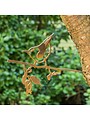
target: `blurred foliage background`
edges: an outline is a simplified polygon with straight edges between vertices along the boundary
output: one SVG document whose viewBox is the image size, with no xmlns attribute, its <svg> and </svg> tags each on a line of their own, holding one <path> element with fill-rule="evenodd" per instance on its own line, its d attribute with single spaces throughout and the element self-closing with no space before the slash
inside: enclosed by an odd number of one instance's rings
<svg viewBox="0 0 90 120">
<path fill-rule="evenodd" d="M 8 59 L 12 59 L 24 61 L 31 62 L 27 54 L 23 53 L 22 54 L 22 50 L 28 49 L 33 46 L 40 44 L 44 39 L 52 33 L 54 32 L 54 36 L 52 42 L 51 40 L 52 47 L 53 45 L 53 50 L 48 60 L 48 65 L 56 67 L 69 68 L 81 70 L 80 58 L 78 53 L 73 42 L 72 42 L 69 34 L 65 26 L 60 18 L 60 16 L 34 16 L 36 15 L 30 16 L 6 16 L 1 15 L 0 18 L 0 104 L 11 104 L 32 105 L 54 105 L 83 104 L 90 104 L 90 89 L 87 84 L 86 84 L 82 74 L 80 73 L 71 72 L 65 71 L 61 72 L 61 75 L 53 76 L 49 82 L 46 77 L 47 75 L 47 70 L 41 69 L 33 69 L 33 74 L 41 80 L 42 86 L 41 88 L 39 85 L 33 85 L 33 91 L 32 95 L 26 95 L 25 89 L 21 81 L 23 80 L 21 80 L 23 73 L 23 69 L 22 65 L 9 63 L 7 61 Z"/>
</svg>

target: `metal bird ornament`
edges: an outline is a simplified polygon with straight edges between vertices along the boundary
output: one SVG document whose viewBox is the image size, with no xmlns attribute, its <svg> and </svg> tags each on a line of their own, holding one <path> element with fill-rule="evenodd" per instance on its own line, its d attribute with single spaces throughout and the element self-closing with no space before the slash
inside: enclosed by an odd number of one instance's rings
<svg viewBox="0 0 90 120">
<path fill-rule="evenodd" d="M 36 46 L 32 47 L 31 48 L 27 50 L 23 50 L 23 52 L 25 52 L 30 55 L 30 57 L 33 59 L 31 55 L 29 54 L 31 54 L 37 47 L 39 51 L 38 52 L 36 55 L 36 58 L 39 59 L 43 58 L 44 56 L 44 54 L 47 48 L 50 44 L 50 42 L 52 38 L 52 36 L 55 34 L 53 33 L 48 37 L 40 44 Z M 47 57 L 46 56 L 46 58 L 47 58 Z"/>
<path fill-rule="evenodd" d="M 47 60 L 49 56 L 51 53 L 51 47 L 50 42 L 52 38 L 53 34 L 52 34 L 44 40 L 41 44 L 30 48 L 30 49 L 22 51 L 25 52 L 30 56 L 31 60 L 32 59 L 34 63 L 31 64 L 31 63 L 21 61 L 15 60 L 9 60 L 7 61 L 13 63 L 22 64 L 24 67 L 24 75 L 22 77 L 22 82 L 24 85 L 26 89 L 26 94 L 30 94 L 28 93 L 32 94 L 32 86 L 33 82 L 35 84 L 41 85 L 40 81 L 36 76 L 32 75 L 29 74 L 31 74 L 33 69 L 31 68 L 35 68 L 39 69 L 43 68 L 47 70 L 48 70 L 49 74 L 47 75 L 47 79 L 50 80 L 51 78 L 52 77 L 56 75 L 58 75 L 62 72 L 60 71 L 64 71 L 79 72 L 83 72 L 79 70 L 70 69 L 66 68 L 58 68 L 50 66 L 47 64 Z M 37 57 L 34 59 L 31 55 L 31 54 L 37 47 L 38 51 L 39 52 L 35 51 L 38 53 L 34 56 Z M 46 53 L 46 49 L 47 49 L 49 45 L 50 48 L 47 55 L 44 53 Z M 37 64 L 39 63 L 43 63 L 43 65 L 41 64 Z M 37 60 L 35 59 L 37 58 Z"/>
</svg>

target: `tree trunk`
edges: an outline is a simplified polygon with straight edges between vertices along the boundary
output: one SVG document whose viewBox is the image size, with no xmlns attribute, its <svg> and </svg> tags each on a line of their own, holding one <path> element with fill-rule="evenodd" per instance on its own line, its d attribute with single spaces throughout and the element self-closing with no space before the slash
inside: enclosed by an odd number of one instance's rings
<svg viewBox="0 0 90 120">
<path fill-rule="evenodd" d="M 61 16 L 61 17 L 67 28 L 70 33 L 70 34 L 72 37 L 73 42 L 75 43 L 77 48 L 80 55 L 81 62 L 82 66 L 82 71 L 85 78 L 89 86 L 90 84 L 90 16 L 86 15 L 73 15 L 69 16 L 63 15 L 65 16 Z"/>
</svg>

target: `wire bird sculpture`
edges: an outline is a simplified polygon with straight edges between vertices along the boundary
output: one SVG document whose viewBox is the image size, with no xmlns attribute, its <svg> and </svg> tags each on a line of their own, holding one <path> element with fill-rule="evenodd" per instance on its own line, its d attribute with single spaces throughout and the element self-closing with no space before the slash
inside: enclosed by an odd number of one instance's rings
<svg viewBox="0 0 90 120">
<path fill-rule="evenodd" d="M 54 34 L 54 33 L 52 34 L 48 37 L 39 45 L 32 47 L 31 48 L 27 50 L 23 50 L 23 52 L 27 53 L 32 60 L 33 60 L 33 64 L 26 62 L 19 61 L 15 60 L 8 60 L 8 62 L 12 63 L 16 63 L 24 65 L 24 75 L 22 77 L 22 85 L 23 83 L 26 89 L 26 94 L 30 94 L 28 93 L 32 94 L 32 83 L 36 84 L 41 85 L 40 81 L 37 77 L 32 75 L 33 76 L 28 75 L 32 72 L 32 68 L 43 68 L 48 70 L 49 72 L 48 76 L 47 74 L 47 79 L 50 80 L 52 76 L 53 76 L 57 75 L 61 73 L 61 71 L 65 70 L 65 71 L 80 72 L 82 71 L 72 69 L 64 68 L 58 68 L 52 67 L 47 65 L 47 60 L 51 53 L 51 45 L 50 43 Z M 38 49 L 38 53 L 36 55 L 37 60 L 34 59 L 31 54 L 34 50 L 35 52 L 36 47 Z M 48 53 L 45 57 L 46 50 L 48 47 L 50 48 Z M 40 67 L 40 63 L 44 63 L 44 65 L 41 65 Z M 26 66 L 27 65 L 30 67 L 26 68 Z M 41 58 L 41 62 L 40 60 Z M 39 62 L 39 66 L 38 64 Z M 54 71 L 51 71 L 52 70 Z"/>
</svg>

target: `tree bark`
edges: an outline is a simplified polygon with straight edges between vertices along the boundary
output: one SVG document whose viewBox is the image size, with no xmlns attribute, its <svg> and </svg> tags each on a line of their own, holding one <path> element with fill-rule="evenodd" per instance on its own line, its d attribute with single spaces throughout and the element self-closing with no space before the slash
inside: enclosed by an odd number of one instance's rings
<svg viewBox="0 0 90 120">
<path fill-rule="evenodd" d="M 82 71 L 85 78 L 89 86 L 90 84 L 90 16 L 86 15 L 73 15 L 69 16 L 63 15 L 65 16 L 61 16 L 61 17 L 67 28 L 69 32 L 72 37 L 73 42 L 75 43 L 77 48 L 80 55 L 81 62 L 82 66 Z"/>
</svg>

